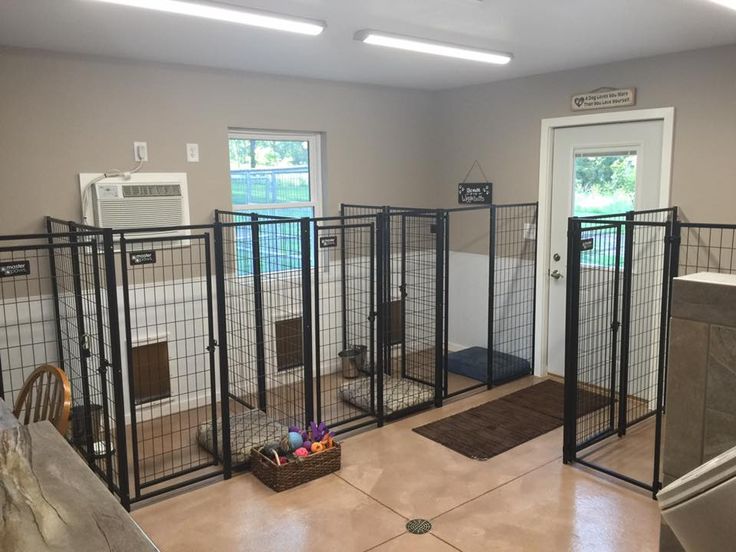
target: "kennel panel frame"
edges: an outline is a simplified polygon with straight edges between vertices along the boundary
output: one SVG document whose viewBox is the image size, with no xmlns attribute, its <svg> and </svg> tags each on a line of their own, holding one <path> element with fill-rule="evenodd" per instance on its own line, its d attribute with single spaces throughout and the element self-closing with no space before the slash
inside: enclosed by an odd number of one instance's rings
<svg viewBox="0 0 736 552">
<path fill-rule="evenodd" d="M 677 224 L 677 208 L 635 211 L 601 217 L 571 218 L 568 224 L 568 267 L 566 328 L 565 415 L 563 446 L 563 462 L 576 462 L 603 472 L 650 491 L 654 498 L 661 487 L 660 458 L 665 386 L 671 280 L 676 273 L 677 241 L 675 231 Z M 654 416 L 655 422 L 651 481 L 641 480 L 587 459 L 584 453 L 592 446 L 613 437 L 624 438 L 627 428 Z M 579 403 L 582 390 L 593 390 L 606 396 L 607 407 L 592 410 Z M 644 401 L 639 398 L 642 392 L 648 394 Z M 578 412 L 591 412 L 579 418 Z M 642 388 L 642 376 L 648 383 Z M 599 375 L 591 380 L 590 372 Z"/>
<path fill-rule="evenodd" d="M 7 301 L 3 301 L 1 326 L 7 349 L 8 337 L 15 333 L 24 356 L 32 355 L 31 365 L 42 362 L 55 364 L 66 371 L 72 387 L 75 423 L 66 437 L 91 468 L 120 499 L 123 506 L 129 508 L 124 414 L 118 406 L 119 392 L 122 387 L 117 325 L 117 301 L 114 265 L 111 257 L 113 240 L 110 231 L 47 217 L 44 223 L 45 234 L 25 236 L 0 236 L 0 247 L 13 250 L 25 257 L 33 250 L 31 273 L 24 277 L 34 281 L 14 290 L 13 301 L 29 308 L 13 309 L 15 321 L 8 318 Z M 23 361 L 14 353 L 4 359 L 0 358 L 0 371 L 3 379 L 16 370 L 6 361 Z M 26 327 L 27 335 L 12 331 L 14 325 L 18 328 Z M 21 374 L 11 385 L 22 385 L 25 376 Z M 93 402 L 98 410 L 94 417 L 90 407 Z M 22 321 L 17 315 L 24 311 L 27 319 Z M 39 348 L 39 339 L 46 342 Z M 0 357 L 4 355 L 0 345 Z"/>
<path fill-rule="evenodd" d="M 376 317 L 375 294 L 376 227 L 375 222 L 327 221 L 314 220 L 313 229 L 314 273 L 314 311 L 316 418 L 343 432 L 357 423 L 376 418 L 375 389 L 376 381 L 375 358 L 375 321 Z M 370 407 L 368 412 L 357 411 L 339 396 L 344 391 L 340 386 L 344 378 L 339 353 L 360 346 L 364 347 L 366 366 L 358 368 L 357 378 L 366 377 L 370 380 Z M 327 366 L 327 359 L 331 359 L 333 365 Z M 367 375 L 359 372 L 368 369 Z"/>
<path fill-rule="evenodd" d="M 133 501 L 143 500 L 195 482 L 221 474 L 218 423 L 213 305 L 212 260 L 209 231 L 177 236 L 151 235 L 152 229 L 118 231 L 119 259 L 122 278 L 128 377 L 130 428 L 132 441 Z M 139 342 L 159 342 L 163 336 L 169 345 L 169 376 L 171 384 L 171 398 L 141 405 L 135 405 L 135 380 L 133 344 Z M 211 435 L 212 450 L 204 457 L 198 442 L 200 426 L 206 426 Z"/>
</svg>

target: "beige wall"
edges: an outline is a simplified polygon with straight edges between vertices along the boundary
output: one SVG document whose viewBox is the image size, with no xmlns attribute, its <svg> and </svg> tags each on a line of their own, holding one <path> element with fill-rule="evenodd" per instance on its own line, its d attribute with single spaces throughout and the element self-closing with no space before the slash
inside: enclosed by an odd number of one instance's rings
<svg viewBox="0 0 736 552">
<path fill-rule="evenodd" d="M 604 86 L 638 87 L 638 108 L 675 106 L 675 136 L 673 160 L 672 203 L 682 207 L 685 217 L 693 221 L 736 222 L 734 207 L 736 203 L 736 45 L 636 60 L 475 86 L 443 92 L 440 96 L 438 129 L 442 141 L 437 156 L 441 159 L 438 195 L 444 204 L 453 205 L 456 195 L 456 185 L 476 158 L 481 162 L 489 179 L 495 183 L 494 194 L 499 202 L 537 201 L 541 119 L 570 115 L 569 102 L 571 95 Z"/>
<path fill-rule="evenodd" d="M 411 203 L 420 193 L 434 189 L 435 172 L 431 168 L 434 113 L 433 94 L 426 92 L 245 74 L 185 67 L 68 56 L 0 48 L 0 233 L 36 232 L 46 214 L 78 220 L 81 212 L 77 173 L 129 168 L 132 163 L 132 143 L 136 140 L 148 141 L 150 161 L 144 171 L 188 172 L 192 223 L 210 222 L 213 209 L 230 207 L 227 142 L 228 127 L 321 131 L 326 135 L 326 213 L 335 213 L 339 202 Z M 199 143 L 201 163 L 191 164 L 185 161 L 185 143 Z"/>
<path fill-rule="evenodd" d="M 229 206 L 227 143 L 227 127 L 323 131 L 326 136 L 326 212 L 334 213 L 340 201 L 455 206 L 456 185 L 477 158 L 495 185 L 495 197 L 500 203 L 537 200 L 540 128 L 540 119 L 569 115 L 569 95 L 605 85 L 638 87 L 638 108 L 674 106 L 676 110 L 672 199 L 690 220 L 733 222 L 736 188 L 736 45 L 675 54 L 487 84 L 437 93 L 266 76 L 185 67 L 59 55 L 12 49 L 0 50 L 0 233 L 37 231 L 43 214 L 78 219 L 80 203 L 76 173 L 128 167 L 134 139 L 148 141 L 150 159 L 146 171 L 184 171 L 189 174 L 192 222 L 209 222 L 213 208 Z M 188 142 L 200 143 L 200 164 L 186 164 L 184 146 Z"/>
</svg>

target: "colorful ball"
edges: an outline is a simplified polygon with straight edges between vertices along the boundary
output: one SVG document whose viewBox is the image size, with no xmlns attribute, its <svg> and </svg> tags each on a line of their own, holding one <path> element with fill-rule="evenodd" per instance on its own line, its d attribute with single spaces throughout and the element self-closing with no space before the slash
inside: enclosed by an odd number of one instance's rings
<svg viewBox="0 0 736 552">
<path fill-rule="evenodd" d="M 304 457 L 308 456 L 309 453 L 306 448 L 302 447 L 298 447 L 294 452 L 294 454 L 298 457 Z"/>
<path fill-rule="evenodd" d="M 323 451 L 325 448 L 323 444 L 319 442 L 313 442 L 311 446 L 311 452 L 313 453 L 317 453 Z"/>
<path fill-rule="evenodd" d="M 309 440 L 305 440 L 302 446 L 308 450 L 308 451 L 311 450 L 312 443 L 313 442 Z"/>
<path fill-rule="evenodd" d="M 292 452 L 299 448 L 303 446 L 303 440 L 301 434 L 297 432 L 289 432 L 287 438 L 288 438 L 289 448 Z"/>
</svg>

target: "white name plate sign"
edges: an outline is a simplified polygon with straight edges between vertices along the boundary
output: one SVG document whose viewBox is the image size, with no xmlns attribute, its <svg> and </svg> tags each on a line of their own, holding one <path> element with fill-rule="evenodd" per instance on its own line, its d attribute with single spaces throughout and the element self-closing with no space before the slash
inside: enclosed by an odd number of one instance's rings
<svg viewBox="0 0 736 552">
<path fill-rule="evenodd" d="M 636 104 L 636 88 L 628 88 L 626 89 L 620 89 L 592 92 L 574 95 L 571 99 L 571 109 L 574 111 L 580 111 L 602 109 L 627 106 L 632 106 Z"/>
</svg>

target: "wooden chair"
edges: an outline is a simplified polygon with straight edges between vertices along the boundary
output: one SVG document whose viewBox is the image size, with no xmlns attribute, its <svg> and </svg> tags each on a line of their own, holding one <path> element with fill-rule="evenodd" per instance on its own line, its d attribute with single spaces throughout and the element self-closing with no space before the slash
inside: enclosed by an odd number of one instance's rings
<svg viewBox="0 0 736 552">
<path fill-rule="evenodd" d="M 67 431 L 71 406 L 71 390 L 70 383 L 65 373 L 59 368 L 49 364 L 45 364 L 34 370 L 27 379 L 17 399 L 13 413 L 21 423 L 26 424 L 46 420 L 50 421 L 63 436 Z"/>
</svg>

